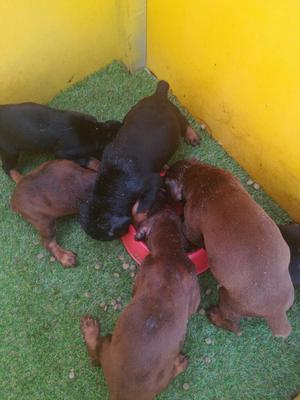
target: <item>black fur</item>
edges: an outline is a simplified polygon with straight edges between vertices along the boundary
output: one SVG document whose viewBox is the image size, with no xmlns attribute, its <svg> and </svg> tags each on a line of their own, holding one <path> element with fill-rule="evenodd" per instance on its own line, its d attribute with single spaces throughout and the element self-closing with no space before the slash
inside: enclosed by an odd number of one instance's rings
<svg viewBox="0 0 300 400">
<path fill-rule="evenodd" d="M 176 150 L 180 140 L 180 135 L 184 135 L 188 126 L 186 118 L 182 116 L 176 106 L 168 100 L 168 91 L 169 85 L 163 81 L 159 81 L 155 95 L 145 98 L 136 104 L 124 119 L 123 125 L 114 141 L 107 146 L 103 154 L 101 169 L 92 194 L 86 203 L 81 206 L 80 221 L 83 228 L 93 238 L 101 240 L 111 240 L 121 236 L 127 231 L 131 220 L 131 211 L 135 202 L 139 200 L 138 212 L 147 212 L 151 206 L 161 185 L 160 170 Z"/>
<path fill-rule="evenodd" d="M 4 105 L 0 106 L 0 153 L 2 160 L 2 167 L 7 174 L 16 167 L 20 151 L 34 151 L 53 152 L 57 158 L 63 158 L 73 160 L 82 166 L 86 166 L 91 156 L 100 159 L 104 148 L 109 142 L 113 140 L 122 125 L 119 121 L 109 121 L 102 123 L 98 122 L 94 117 L 77 112 L 57 110 L 46 106 L 33 103 L 24 103 L 20 104 Z"/>
<path fill-rule="evenodd" d="M 300 285 L 300 224 L 295 224 L 278 225 L 284 239 L 288 245 L 290 249 L 291 254 L 291 258 L 289 268 L 289 270 L 293 284 L 296 286 Z"/>
</svg>

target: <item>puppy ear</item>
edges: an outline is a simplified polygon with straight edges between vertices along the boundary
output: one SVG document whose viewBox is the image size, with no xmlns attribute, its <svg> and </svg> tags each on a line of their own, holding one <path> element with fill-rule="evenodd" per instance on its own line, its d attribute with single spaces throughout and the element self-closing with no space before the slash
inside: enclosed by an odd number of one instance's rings
<svg viewBox="0 0 300 400">
<path fill-rule="evenodd" d="M 176 201 L 181 201 L 183 197 L 182 192 L 183 188 L 181 183 L 178 182 L 178 180 L 170 179 L 166 179 L 165 183 L 172 198 Z"/>
</svg>

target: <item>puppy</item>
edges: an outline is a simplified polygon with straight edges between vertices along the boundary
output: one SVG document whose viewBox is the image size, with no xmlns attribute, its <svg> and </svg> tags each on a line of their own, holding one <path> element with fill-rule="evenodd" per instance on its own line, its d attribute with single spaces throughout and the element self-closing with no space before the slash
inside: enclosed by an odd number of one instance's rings
<svg viewBox="0 0 300 400">
<path fill-rule="evenodd" d="M 9 175 L 11 170 L 15 169 L 17 164 L 20 151 L 30 151 L 53 152 L 57 158 L 69 159 L 75 161 L 80 165 L 85 167 L 88 163 L 90 158 L 93 157 L 100 159 L 104 148 L 116 135 L 122 124 L 117 121 L 108 121 L 104 123 L 98 122 L 94 117 L 77 112 L 57 110 L 46 106 L 33 103 L 24 103 L 22 104 L 0 105 L 0 155 L 2 159 L 2 166 L 4 171 Z"/>
<path fill-rule="evenodd" d="M 175 105 L 168 100 L 168 91 L 169 85 L 163 81 L 159 81 L 155 95 L 140 100 L 125 118 L 116 139 L 107 146 L 103 154 L 101 170 L 92 193 L 87 202 L 80 209 L 80 222 L 83 229 L 92 237 L 99 240 L 112 240 L 121 236 L 127 232 L 131 219 L 131 210 L 138 199 L 137 213 L 143 214 L 143 220 L 147 216 L 147 212 L 151 206 L 161 185 L 161 178 L 159 173 L 164 165 L 173 154 L 178 146 L 181 134 L 188 142 L 194 145 L 199 142 L 197 135 L 188 124 L 186 119 L 179 111 Z"/>
<path fill-rule="evenodd" d="M 289 268 L 290 275 L 294 286 L 300 285 L 300 225 L 298 224 L 294 223 L 292 224 L 280 225 L 278 226 L 281 232 L 284 239 L 288 245 L 290 249 L 291 254 L 291 258 Z"/>
<path fill-rule="evenodd" d="M 16 171 L 12 171 L 12 178 L 17 184 L 12 196 L 11 203 L 12 209 L 33 225 L 39 233 L 41 237 L 43 245 L 64 267 L 73 267 L 76 263 L 76 255 L 72 252 L 64 249 L 57 244 L 55 237 L 55 222 L 57 218 L 78 213 L 79 209 L 79 204 L 86 199 L 93 186 L 99 167 L 99 161 L 97 170 L 86 169 L 71 161 L 67 160 L 52 160 L 44 163 L 27 175 L 23 177 Z"/>
<path fill-rule="evenodd" d="M 287 337 L 292 329 L 285 313 L 293 305 L 294 291 L 288 270 L 290 255 L 289 249 L 282 237 L 278 227 L 257 203 L 250 196 L 235 177 L 228 172 L 210 165 L 195 161 L 178 161 L 168 170 L 166 176 L 166 184 L 172 194 L 176 199 L 185 201 L 184 212 L 186 234 L 188 239 L 196 244 L 203 234 L 206 250 L 208 254 L 211 271 L 215 278 L 222 286 L 219 293 L 219 305 L 211 308 L 208 313 L 209 317 L 214 324 L 240 334 L 239 320 L 243 316 L 255 316 L 264 318 L 275 336 Z"/>
<path fill-rule="evenodd" d="M 113 335 L 100 336 L 100 326 L 96 320 L 88 316 L 83 318 L 81 322 L 81 328 L 88 352 L 94 364 L 102 366 L 104 374 L 110 390 L 112 400 L 151 400 L 168 385 L 171 380 L 188 366 L 188 358 L 180 352 L 185 338 L 188 320 L 189 316 L 197 311 L 200 300 L 200 290 L 193 265 L 185 255 L 182 244 L 182 225 L 179 218 L 173 213 L 169 211 L 164 211 L 155 215 L 143 223 L 137 233 L 137 238 L 141 241 L 145 236 L 151 253 L 146 257 L 137 276 L 134 287 L 132 300 L 119 317 Z"/>
</svg>

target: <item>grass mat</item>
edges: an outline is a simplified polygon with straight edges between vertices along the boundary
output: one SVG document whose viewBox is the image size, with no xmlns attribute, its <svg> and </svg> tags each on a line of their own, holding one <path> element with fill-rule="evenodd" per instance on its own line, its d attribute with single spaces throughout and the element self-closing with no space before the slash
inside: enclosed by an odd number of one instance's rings
<svg viewBox="0 0 300 400">
<path fill-rule="evenodd" d="M 121 267 L 124 262 L 134 264 L 118 241 L 107 243 L 97 242 L 86 236 L 79 226 L 75 217 L 58 221 L 57 237 L 62 246 L 78 253 L 79 266 L 75 269 L 65 270 L 56 262 L 51 262 L 49 254 L 41 248 L 38 235 L 29 224 L 10 211 L 9 202 L 14 184 L 0 171 L 0 300 L 1 304 L 0 319 L 0 400 L 81 400 L 108 399 L 108 389 L 100 369 L 91 367 L 79 330 L 80 317 L 88 313 L 100 319 L 103 334 L 111 332 L 120 312 L 113 309 L 110 301 L 118 299 L 124 308 L 130 299 L 133 277 Z M 240 337 L 216 328 L 208 322 L 205 316 L 198 314 L 191 318 L 184 350 L 190 357 L 190 367 L 172 382 L 166 391 L 158 397 L 162 400 L 251 400 L 287 400 L 300 390 L 300 290 L 297 289 L 295 304 L 289 314 L 294 331 L 287 340 L 273 338 L 264 321 L 257 319 L 243 319 L 242 327 L 245 333 Z M 122 64 L 115 62 L 58 95 L 50 102 L 51 106 L 90 113 L 102 120 L 121 119 L 140 98 L 153 93 L 156 84 L 153 79 L 145 70 L 130 75 Z M 261 190 L 256 190 L 246 184 L 249 177 L 225 151 L 188 115 L 190 122 L 202 137 L 202 145 L 198 148 L 192 148 L 183 143 L 173 159 L 193 156 L 232 171 L 238 177 L 253 196 L 278 223 L 288 221 L 288 216 Z M 203 308 L 217 300 L 216 284 L 208 271 L 200 277 Z M 26 172 L 46 160 L 47 156 L 23 155 L 20 163 L 21 171 Z M 101 302 L 108 304 L 107 311 L 100 307 Z M 187 390 L 182 387 L 186 382 L 189 386 Z"/>
</svg>

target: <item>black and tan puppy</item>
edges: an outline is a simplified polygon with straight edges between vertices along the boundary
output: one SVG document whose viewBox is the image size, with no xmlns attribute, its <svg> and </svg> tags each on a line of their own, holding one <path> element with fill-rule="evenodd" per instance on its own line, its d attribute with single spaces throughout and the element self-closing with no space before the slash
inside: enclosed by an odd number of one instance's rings
<svg viewBox="0 0 300 400">
<path fill-rule="evenodd" d="M 211 271 L 215 278 L 222 286 L 219 292 L 219 305 L 212 307 L 209 311 L 209 317 L 215 325 L 228 329 L 236 333 L 240 333 L 239 321 L 242 316 L 255 316 L 264 318 L 275 336 L 287 337 L 290 333 L 291 329 L 286 313 L 293 303 L 294 295 L 294 290 L 288 270 L 290 257 L 289 249 L 276 225 L 260 206 L 253 200 L 240 183 L 231 173 L 211 165 L 194 161 L 180 161 L 171 166 L 166 175 L 166 184 L 175 198 L 185 201 L 184 212 L 186 235 L 189 240 L 196 244 L 203 237 L 209 261 Z"/>
<path fill-rule="evenodd" d="M 54 152 L 56 158 L 60 158 L 73 160 L 82 166 L 86 166 L 92 156 L 100 160 L 104 148 L 109 142 L 113 140 L 122 124 L 117 121 L 98 122 L 94 117 L 76 112 L 53 109 L 47 106 L 33 103 L 22 103 L 22 104 L 0 105 L 0 155 L 2 159 L 2 166 L 5 172 L 10 176 L 10 171 L 16 168 L 19 155 L 22 151 Z"/>
<path fill-rule="evenodd" d="M 137 233 L 138 239 L 146 238 L 151 254 L 144 260 L 138 273 L 134 287 L 132 300 L 119 317 L 113 335 L 100 336 L 100 326 L 96 320 L 89 316 L 82 318 L 81 327 L 88 351 L 93 363 L 102 367 L 111 395 L 111 400 L 151 400 L 168 385 L 173 378 L 188 366 L 188 358 L 180 352 L 184 342 L 189 316 L 197 311 L 200 300 L 200 293 L 199 286 L 193 265 L 185 255 L 182 242 L 181 221 L 176 215 L 169 211 L 164 211 L 155 215 L 144 222 Z"/>
<path fill-rule="evenodd" d="M 126 116 L 122 126 L 115 140 L 107 146 L 103 154 L 101 171 L 97 179 L 93 192 L 87 202 L 80 209 L 80 219 L 82 227 L 91 237 L 101 240 L 112 240 L 121 236 L 127 231 L 131 220 L 131 212 L 134 204 L 138 199 L 139 203 L 137 213 L 146 215 L 154 200 L 161 184 L 160 170 L 176 150 L 180 140 L 180 136 L 184 136 L 188 142 L 194 145 L 198 143 L 198 137 L 192 129 L 185 118 L 168 98 L 168 91 L 169 85 L 161 80 L 154 95 L 145 98 L 138 102 Z"/>
<path fill-rule="evenodd" d="M 284 239 L 288 245 L 290 249 L 291 254 L 291 258 L 289 268 L 290 275 L 294 286 L 300 286 L 300 225 L 295 223 L 290 223 L 292 224 L 278 225 Z"/>
<path fill-rule="evenodd" d="M 78 213 L 80 203 L 86 199 L 92 188 L 96 178 L 99 167 L 99 161 L 97 170 L 93 170 L 84 168 L 73 162 L 68 160 L 55 160 L 44 163 L 30 173 L 25 176 L 21 176 L 17 171 L 12 171 L 11 175 L 13 179 L 17 184 L 12 196 L 11 203 L 12 209 L 33 225 L 37 230 L 41 237 L 43 245 L 64 267 L 73 267 L 76 263 L 76 255 L 72 252 L 64 249 L 57 244 L 55 237 L 55 223 L 57 218 Z"/>
</svg>

